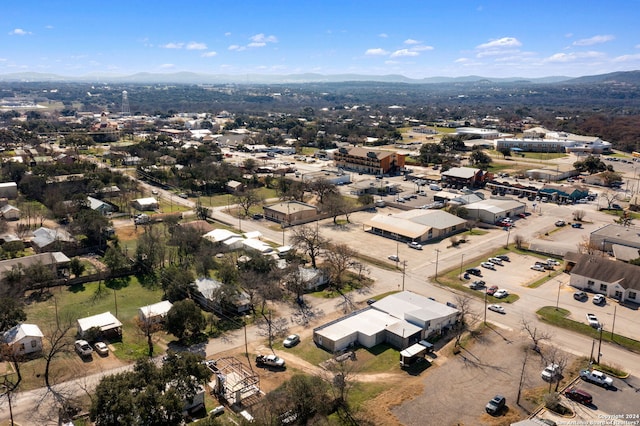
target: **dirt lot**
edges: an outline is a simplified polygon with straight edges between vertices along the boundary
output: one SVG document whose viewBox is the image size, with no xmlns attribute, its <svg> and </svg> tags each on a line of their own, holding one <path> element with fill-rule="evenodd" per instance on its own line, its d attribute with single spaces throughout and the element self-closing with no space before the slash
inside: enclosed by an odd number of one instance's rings
<svg viewBox="0 0 640 426">
<path fill-rule="evenodd" d="M 425 424 L 425 419 L 434 419 L 435 423 L 442 425 L 506 425 L 526 417 L 527 413 L 516 404 L 524 356 L 524 348 L 530 343 L 519 332 L 502 329 L 492 325 L 490 329 L 473 341 L 459 355 L 451 355 L 445 364 L 438 359 L 436 368 L 430 368 L 421 378 L 424 390 L 413 398 L 405 400 L 391 411 L 401 425 L 416 425 Z M 539 375 L 545 365 L 540 356 L 530 351 L 524 374 L 523 388 L 525 389 L 520 400 L 520 405 L 531 411 L 535 406 L 525 398 L 533 390 L 547 389 Z M 499 416 L 493 417 L 485 413 L 484 406 L 495 394 L 501 394 L 507 398 L 507 408 Z"/>
</svg>

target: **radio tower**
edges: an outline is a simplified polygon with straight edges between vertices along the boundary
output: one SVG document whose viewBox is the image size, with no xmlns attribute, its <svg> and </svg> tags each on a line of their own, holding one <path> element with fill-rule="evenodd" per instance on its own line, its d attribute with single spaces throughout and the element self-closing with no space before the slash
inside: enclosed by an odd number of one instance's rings
<svg viewBox="0 0 640 426">
<path fill-rule="evenodd" d="M 124 116 L 128 116 L 132 113 L 130 113 L 130 108 L 128 98 L 128 94 L 126 90 L 122 92 L 122 108 L 121 115 Z"/>
</svg>

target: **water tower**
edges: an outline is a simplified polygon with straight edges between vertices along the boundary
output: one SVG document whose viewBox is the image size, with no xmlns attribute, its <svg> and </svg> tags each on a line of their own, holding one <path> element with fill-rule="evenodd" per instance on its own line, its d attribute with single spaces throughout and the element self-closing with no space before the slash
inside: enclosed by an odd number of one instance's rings
<svg viewBox="0 0 640 426">
<path fill-rule="evenodd" d="M 132 113 L 130 113 L 130 108 L 128 98 L 128 94 L 126 90 L 122 91 L 122 108 L 121 115 L 124 116 L 128 116 Z"/>
</svg>

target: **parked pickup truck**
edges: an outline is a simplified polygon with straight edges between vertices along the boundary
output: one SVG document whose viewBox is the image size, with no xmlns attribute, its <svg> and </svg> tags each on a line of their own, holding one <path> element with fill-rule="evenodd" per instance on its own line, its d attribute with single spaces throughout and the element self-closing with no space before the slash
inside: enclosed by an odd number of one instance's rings
<svg viewBox="0 0 640 426">
<path fill-rule="evenodd" d="M 256 365 L 259 366 L 266 367 L 285 368 L 285 361 L 281 358 L 275 355 L 269 354 L 271 355 L 256 355 Z"/>
<path fill-rule="evenodd" d="M 579 374 L 581 379 L 607 388 L 611 387 L 613 384 L 613 379 L 601 372 L 596 370 L 591 370 L 585 369 L 581 370 Z"/>
</svg>

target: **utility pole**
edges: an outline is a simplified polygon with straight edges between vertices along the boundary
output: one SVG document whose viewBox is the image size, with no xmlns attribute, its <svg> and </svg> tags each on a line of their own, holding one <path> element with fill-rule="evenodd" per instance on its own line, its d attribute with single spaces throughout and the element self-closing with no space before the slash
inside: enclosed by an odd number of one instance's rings
<svg viewBox="0 0 640 426">
<path fill-rule="evenodd" d="M 488 324 L 487 323 L 487 289 L 485 285 L 484 305 L 484 325 Z"/>
<path fill-rule="evenodd" d="M 557 297 L 556 308 L 556 312 L 559 308 L 559 298 L 560 294 L 561 282 L 560 280 L 556 280 L 558 283 L 558 290 Z"/>
<path fill-rule="evenodd" d="M 403 262 L 402 279 L 402 291 L 406 290 L 405 289 L 405 279 L 406 265 L 407 261 L 405 259 Z"/>
<path fill-rule="evenodd" d="M 604 324 L 601 324 L 599 330 L 599 342 L 598 347 L 597 362 L 598 366 L 600 364 L 601 350 L 602 337 L 603 329 Z"/>
<path fill-rule="evenodd" d="M 614 341 L 614 331 L 616 315 L 616 311 L 617 305 L 614 305 L 614 310 L 613 321 L 611 333 L 611 340 Z"/>
<path fill-rule="evenodd" d="M 463 266 L 464 254 L 462 254 L 461 257 L 460 270 L 459 279 L 462 280 L 462 274 Z"/>
<path fill-rule="evenodd" d="M 434 277 L 437 282 L 438 271 L 438 267 L 439 255 L 440 250 L 436 248 L 434 251 L 436 252 L 436 262 L 435 277 Z"/>
</svg>

